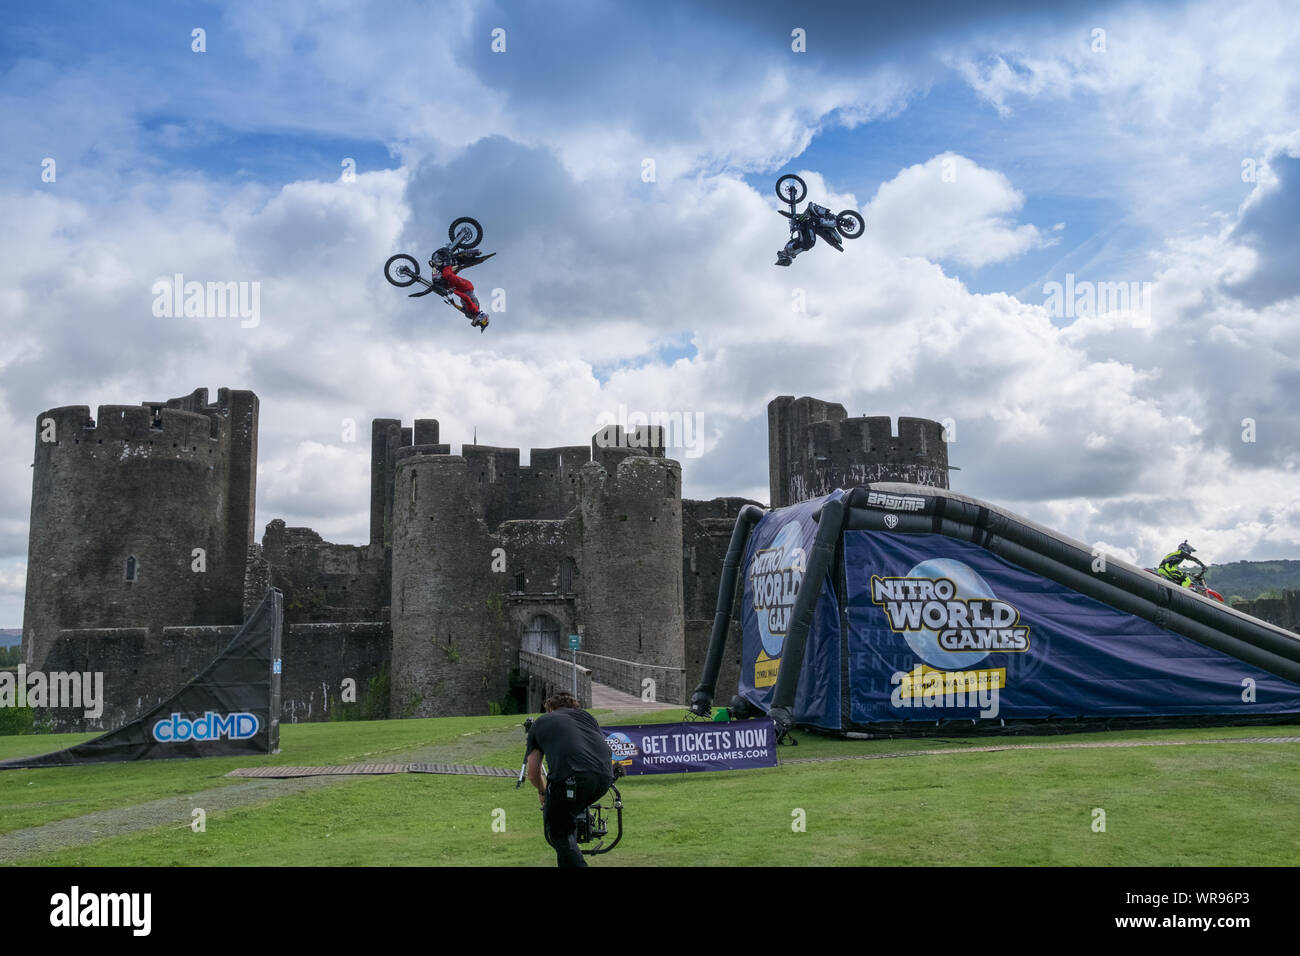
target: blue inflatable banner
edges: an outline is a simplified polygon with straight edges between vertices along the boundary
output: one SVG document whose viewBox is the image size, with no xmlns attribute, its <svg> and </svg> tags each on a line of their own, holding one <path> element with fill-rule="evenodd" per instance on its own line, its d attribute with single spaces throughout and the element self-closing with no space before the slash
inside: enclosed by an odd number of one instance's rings
<svg viewBox="0 0 1300 956">
<path fill-rule="evenodd" d="M 1300 711 L 1300 686 L 1026 570 L 974 544 L 938 534 L 902 534 L 873 531 L 846 531 L 843 536 L 848 631 L 849 719 L 854 724 L 961 719 L 1095 718 L 1198 715 L 1268 715 Z"/>
<path fill-rule="evenodd" d="M 743 644 L 739 693 L 765 712 L 770 707 L 791 614 L 818 528 L 813 515 L 829 499 L 843 493 L 830 495 L 766 514 L 756 525 L 748 543 L 744 565 L 742 621 Z M 829 576 L 817 584 L 822 590 L 806 648 L 797 697 L 796 719 L 838 729 L 840 720 L 840 631 L 836 596 Z"/>
<path fill-rule="evenodd" d="M 692 722 L 602 727 L 611 753 L 612 763 L 621 765 L 626 775 L 673 773 L 696 771 L 720 771 L 777 766 L 776 745 L 773 720 L 763 719 L 728 722 Z"/>
</svg>

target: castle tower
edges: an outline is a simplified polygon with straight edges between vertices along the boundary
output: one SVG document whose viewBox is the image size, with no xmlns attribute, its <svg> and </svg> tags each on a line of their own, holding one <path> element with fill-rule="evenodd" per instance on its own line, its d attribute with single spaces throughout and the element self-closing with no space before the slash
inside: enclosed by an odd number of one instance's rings
<svg viewBox="0 0 1300 956">
<path fill-rule="evenodd" d="M 849 418 L 842 405 L 807 397 L 779 396 L 768 404 L 771 507 L 782 507 L 823 495 L 835 490 L 875 481 L 899 481 L 948 488 L 948 456 L 941 423 L 920 418 L 900 417 L 896 436 L 889 416 Z"/>
<path fill-rule="evenodd" d="M 252 392 L 221 388 L 217 402 L 209 405 L 205 388 L 188 396 L 136 406 L 99 405 L 97 418 L 91 420 L 88 406 L 66 406 L 43 411 L 36 417 L 33 485 L 23 643 L 27 662 L 40 668 L 63 628 L 148 627 L 151 641 L 160 639 L 164 625 L 239 624 L 243 619 L 242 597 L 246 559 L 253 536 L 259 399 Z"/>
<path fill-rule="evenodd" d="M 581 535 L 583 578 L 584 650 L 594 654 L 676 668 L 684 666 L 684 610 L 682 588 L 682 539 L 681 466 L 676 460 L 644 455 L 625 456 L 611 471 L 595 461 L 581 470 Z"/>
<path fill-rule="evenodd" d="M 505 695 L 510 671 L 517 665 L 520 639 L 506 628 L 501 594 L 506 586 L 505 577 L 492 571 L 496 542 L 483 518 L 483 500 L 465 457 L 421 452 L 417 446 L 399 450 L 395 469 L 392 534 L 392 631 L 391 716 L 398 717 L 487 713 L 489 704 Z"/>
</svg>

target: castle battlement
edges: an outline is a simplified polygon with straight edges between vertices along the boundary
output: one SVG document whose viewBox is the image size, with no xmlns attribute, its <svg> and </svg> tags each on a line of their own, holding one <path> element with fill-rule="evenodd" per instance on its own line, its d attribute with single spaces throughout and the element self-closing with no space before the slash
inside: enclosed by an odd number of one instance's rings
<svg viewBox="0 0 1300 956">
<path fill-rule="evenodd" d="M 93 418 L 87 405 L 63 406 L 45 410 L 36 416 L 37 448 L 43 445 L 60 447 L 102 444 L 106 442 L 143 442 L 165 446 L 169 443 L 176 450 L 226 449 L 235 430 L 232 426 L 232 418 L 240 416 L 242 410 L 252 410 L 251 419 L 256 419 L 256 400 L 252 393 L 220 388 L 217 403 L 207 403 L 207 389 L 196 389 L 191 395 L 159 402 L 143 402 L 137 405 L 99 405 Z M 54 442 L 42 440 L 52 420 L 54 427 Z"/>
<path fill-rule="evenodd" d="M 474 467 L 479 469 L 477 476 L 480 480 L 484 479 L 489 483 L 517 478 L 520 468 L 520 449 L 472 444 L 463 444 L 460 457 L 464 459 L 473 471 Z"/>
<path fill-rule="evenodd" d="M 527 475 L 535 479 L 544 479 L 548 478 L 576 480 L 577 470 L 591 460 L 591 451 L 586 445 L 581 446 L 564 446 L 553 448 L 530 448 L 530 465 L 520 467 L 521 475 Z"/>
<path fill-rule="evenodd" d="M 896 434 L 890 416 L 867 416 L 861 417 L 819 421 L 808 424 L 807 432 L 817 453 L 833 451 L 838 447 L 859 449 L 864 452 L 886 455 L 927 455 L 943 444 L 943 426 L 937 422 L 918 418 L 900 417 Z"/>
<path fill-rule="evenodd" d="M 405 459 L 420 455 L 450 455 L 450 446 L 445 444 L 415 444 L 401 447 L 396 450 L 393 457 L 395 465 Z"/>
<path fill-rule="evenodd" d="M 897 433 L 890 416 L 864 416 L 849 418 L 842 405 L 808 397 L 781 396 L 769 402 L 769 476 L 772 507 L 782 507 L 828 493 L 836 489 L 874 481 L 901 481 L 947 488 L 948 460 L 943 425 L 935 421 L 905 416 L 897 418 Z"/>
</svg>

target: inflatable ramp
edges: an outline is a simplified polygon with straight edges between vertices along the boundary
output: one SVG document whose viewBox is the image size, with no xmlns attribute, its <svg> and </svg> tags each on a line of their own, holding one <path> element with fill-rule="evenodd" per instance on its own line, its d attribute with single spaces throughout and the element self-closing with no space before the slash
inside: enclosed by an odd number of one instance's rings
<svg viewBox="0 0 1300 956">
<path fill-rule="evenodd" d="M 167 700 L 136 720 L 88 741 L 63 750 L 37 756 L 0 761 L 0 770 L 75 765 L 94 762 L 278 753 L 279 744 L 280 684 L 283 601 L 281 592 L 272 588 L 230 643 L 209 666 Z"/>
<path fill-rule="evenodd" d="M 741 717 L 768 712 L 782 731 L 797 725 L 828 731 L 892 734 L 1041 733 L 1158 725 L 1281 723 L 1300 715 L 1300 638 L 979 500 L 927 486 L 879 482 L 769 512 L 750 505 L 739 517 L 724 567 L 708 658 L 691 706 L 696 713 L 709 713 L 737 593 L 743 630 L 741 679 L 733 708 Z"/>
</svg>

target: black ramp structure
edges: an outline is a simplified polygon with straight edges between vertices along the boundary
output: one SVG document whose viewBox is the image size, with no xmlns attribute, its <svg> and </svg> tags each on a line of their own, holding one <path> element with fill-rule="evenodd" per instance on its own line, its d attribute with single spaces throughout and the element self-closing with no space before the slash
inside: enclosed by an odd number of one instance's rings
<svg viewBox="0 0 1300 956">
<path fill-rule="evenodd" d="M 746 710 L 771 714 L 780 733 L 796 725 L 822 730 L 893 734 L 1055 732 L 1130 726 L 1290 722 L 1300 713 L 1300 637 L 1212 600 L 983 501 L 929 486 L 876 482 L 766 513 L 732 540 L 743 537 L 742 592 L 743 650 L 739 700 Z M 707 670 L 691 708 L 703 713 L 712 699 L 713 676 Z M 734 581 L 724 581 L 718 616 L 732 608 Z M 714 627 L 714 645 L 725 638 L 725 628 Z"/>
<path fill-rule="evenodd" d="M 230 643 L 209 666 L 167 700 L 136 720 L 84 743 L 44 755 L 0 761 L 0 769 L 39 768 L 100 762 L 278 753 L 279 747 L 280 696 L 283 599 L 281 591 L 272 588 Z"/>
</svg>

